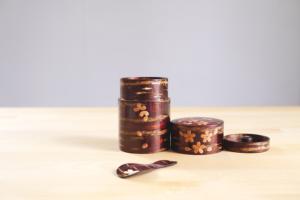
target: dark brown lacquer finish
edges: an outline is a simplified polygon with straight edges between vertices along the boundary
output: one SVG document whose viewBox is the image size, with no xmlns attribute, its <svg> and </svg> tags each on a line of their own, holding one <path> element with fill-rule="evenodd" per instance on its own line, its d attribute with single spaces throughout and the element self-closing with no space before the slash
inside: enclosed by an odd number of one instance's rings
<svg viewBox="0 0 300 200">
<path fill-rule="evenodd" d="M 121 81 L 121 98 L 125 99 L 126 100 L 154 100 L 163 99 L 167 100 L 168 98 L 168 79 L 163 77 L 130 77 L 126 78 L 122 78 Z"/>
<path fill-rule="evenodd" d="M 170 136 L 169 132 L 170 122 L 170 100 L 168 96 L 168 79 L 161 77 L 134 77 L 130 78 L 121 78 L 121 92 L 119 102 L 119 126 L 120 150 L 131 153 L 153 153 L 169 149 L 170 143 Z"/>
<path fill-rule="evenodd" d="M 222 120 L 212 118 L 198 117 L 192 118 L 183 118 L 171 121 L 171 149 L 177 152 L 186 154 L 199 155 L 211 154 L 216 153 L 222 150 L 222 144 L 224 128 L 224 124 Z"/>
<path fill-rule="evenodd" d="M 175 165 L 176 163 L 177 165 L 177 161 L 161 160 L 155 162 L 154 163 L 148 164 L 130 163 L 124 164 L 118 167 L 116 171 L 117 175 L 121 178 L 127 178 L 134 175 L 140 174 L 151 171 L 152 170 L 158 169 Z"/>
<path fill-rule="evenodd" d="M 227 135 L 225 136 L 223 141 L 224 145 L 224 149 L 230 151 L 244 153 L 258 153 L 267 151 L 270 147 L 270 141 L 269 137 L 268 137 L 261 135 L 246 133 L 242 133 L 244 134 L 235 134 Z"/>
</svg>

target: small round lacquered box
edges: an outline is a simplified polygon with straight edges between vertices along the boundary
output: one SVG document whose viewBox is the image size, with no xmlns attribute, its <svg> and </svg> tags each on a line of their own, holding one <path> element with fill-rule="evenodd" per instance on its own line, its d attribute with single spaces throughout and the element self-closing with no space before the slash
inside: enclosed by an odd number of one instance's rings
<svg viewBox="0 0 300 200">
<path fill-rule="evenodd" d="M 222 144 L 224 128 L 224 122 L 220 119 L 201 117 L 193 117 L 189 118 L 184 118 L 173 120 L 171 123 L 171 148 L 173 151 L 186 154 L 199 155 L 211 154 L 219 152 L 222 150 Z"/>
</svg>

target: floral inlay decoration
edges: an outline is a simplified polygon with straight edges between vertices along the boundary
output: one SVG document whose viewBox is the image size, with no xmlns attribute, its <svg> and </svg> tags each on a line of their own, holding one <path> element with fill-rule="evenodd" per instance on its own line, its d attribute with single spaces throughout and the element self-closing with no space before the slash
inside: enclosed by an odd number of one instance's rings
<svg viewBox="0 0 300 200">
<path fill-rule="evenodd" d="M 179 133 L 183 138 L 184 136 L 184 139 L 186 143 L 190 142 L 194 142 L 194 139 L 196 135 L 194 133 L 193 134 L 191 130 L 187 130 L 187 132 L 185 133 L 180 131 Z"/>
<path fill-rule="evenodd" d="M 186 151 L 190 151 L 193 150 L 189 147 L 185 147 L 184 150 Z"/>
<path fill-rule="evenodd" d="M 140 103 L 137 103 L 133 109 L 134 112 L 138 112 L 141 111 L 146 110 L 146 106 Z"/>
<path fill-rule="evenodd" d="M 143 132 L 141 131 L 137 131 L 136 134 L 138 137 L 142 137 L 143 136 Z"/>
<path fill-rule="evenodd" d="M 214 135 L 216 135 L 220 133 L 223 133 L 223 128 L 221 127 L 216 127 L 213 132 Z"/>
<path fill-rule="evenodd" d="M 192 145 L 193 150 L 196 155 L 198 153 L 203 154 L 204 153 L 204 149 L 207 147 L 199 142 L 195 143 L 197 144 Z"/>
<path fill-rule="evenodd" d="M 209 142 L 210 142 L 213 135 L 212 132 L 211 134 L 209 130 L 206 130 L 204 134 L 201 134 L 201 138 L 202 138 L 204 143 Z"/>
<path fill-rule="evenodd" d="M 207 125 L 208 123 L 208 122 L 198 119 L 180 119 L 179 118 L 178 123 L 180 123 L 184 125 L 196 125 L 200 126 L 203 125 Z"/>
<path fill-rule="evenodd" d="M 209 146 L 205 149 L 209 152 L 213 151 L 212 150 L 212 146 Z"/>
<path fill-rule="evenodd" d="M 147 110 L 147 108 L 144 104 L 140 103 L 137 103 L 133 109 L 134 112 L 139 112 L 139 117 L 141 117 L 144 121 L 148 121 L 149 113 Z"/>
<path fill-rule="evenodd" d="M 145 149 L 149 147 L 150 146 L 146 143 L 145 142 L 142 146 L 142 149 Z"/>
</svg>

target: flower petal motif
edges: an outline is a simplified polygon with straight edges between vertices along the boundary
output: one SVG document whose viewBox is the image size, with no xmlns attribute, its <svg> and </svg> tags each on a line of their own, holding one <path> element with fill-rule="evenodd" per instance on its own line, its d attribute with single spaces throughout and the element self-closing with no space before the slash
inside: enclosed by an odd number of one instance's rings
<svg viewBox="0 0 300 200">
<path fill-rule="evenodd" d="M 146 143 L 145 142 L 142 146 L 142 149 L 145 149 L 149 147 L 150 146 Z"/>
<path fill-rule="evenodd" d="M 213 134 L 216 135 L 220 133 L 220 134 L 223 133 L 223 128 L 221 127 L 216 127 L 214 130 Z"/>
<path fill-rule="evenodd" d="M 186 143 L 190 142 L 194 142 L 195 135 L 194 132 L 193 134 L 191 130 L 187 130 L 187 131 L 188 132 L 184 133 L 180 131 L 179 134 L 184 137 L 184 139 Z"/>
<path fill-rule="evenodd" d="M 214 129 L 213 132 L 214 135 L 218 134 L 219 130 L 219 127 L 218 127 Z"/>
<path fill-rule="evenodd" d="M 179 130 L 179 135 L 182 136 L 184 135 L 184 132 L 180 131 Z"/>
<path fill-rule="evenodd" d="M 147 111 L 141 111 L 139 114 L 140 117 L 149 116 L 149 112 Z"/>
<path fill-rule="evenodd" d="M 211 137 L 213 136 L 212 132 L 211 134 L 209 130 L 206 130 L 204 134 L 201 134 L 201 138 L 202 138 L 204 143 L 209 142 L 211 141 Z"/>
<path fill-rule="evenodd" d="M 134 112 L 138 112 L 141 111 L 146 110 L 146 106 L 145 105 L 141 103 L 137 103 L 133 109 Z"/>
<path fill-rule="evenodd" d="M 184 150 L 186 151 L 190 151 L 193 150 L 189 147 L 185 147 Z"/>
<path fill-rule="evenodd" d="M 139 108 L 142 110 L 146 110 L 146 106 L 144 105 L 143 105 Z"/>
<path fill-rule="evenodd" d="M 202 125 L 207 125 L 209 123 L 205 121 L 197 121 L 197 123 L 196 121 L 197 125 L 201 126 Z"/>
<path fill-rule="evenodd" d="M 143 132 L 141 131 L 137 131 L 136 134 L 138 137 L 142 137 L 143 136 Z"/>
<path fill-rule="evenodd" d="M 209 146 L 205 149 L 209 152 L 213 151 L 212 150 L 212 146 Z"/>
<path fill-rule="evenodd" d="M 219 127 L 218 133 L 221 134 L 224 132 L 224 127 Z"/>
<path fill-rule="evenodd" d="M 204 153 L 204 149 L 207 147 L 199 142 L 198 142 L 194 145 L 192 145 L 192 149 L 193 148 L 195 154 L 199 153 L 202 154 Z"/>
<path fill-rule="evenodd" d="M 185 125 L 194 125 L 192 124 L 200 126 L 202 125 L 206 125 L 209 123 L 207 122 L 202 120 L 196 119 L 188 119 L 180 120 L 179 118 L 178 123 L 181 123 Z"/>
<path fill-rule="evenodd" d="M 139 114 L 139 116 L 143 118 L 144 121 L 147 121 L 148 120 L 149 112 L 147 111 L 141 111 Z"/>
<path fill-rule="evenodd" d="M 146 110 L 147 108 L 144 104 L 140 103 L 137 103 L 133 109 L 134 112 L 139 112 L 139 116 L 144 119 L 142 120 L 144 121 L 148 121 L 149 116 L 149 112 Z"/>
</svg>

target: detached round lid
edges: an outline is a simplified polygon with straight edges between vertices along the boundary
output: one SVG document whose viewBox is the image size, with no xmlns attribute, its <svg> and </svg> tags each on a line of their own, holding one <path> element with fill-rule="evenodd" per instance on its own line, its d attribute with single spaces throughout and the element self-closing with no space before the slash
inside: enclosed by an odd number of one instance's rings
<svg viewBox="0 0 300 200">
<path fill-rule="evenodd" d="M 226 135 L 223 140 L 223 148 L 228 151 L 238 152 L 243 153 L 258 153 L 267 151 L 270 147 L 270 138 L 266 136 L 256 134 L 246 133 L 241 133 L 239 134 L 234 134 Z"/>
</svg>

